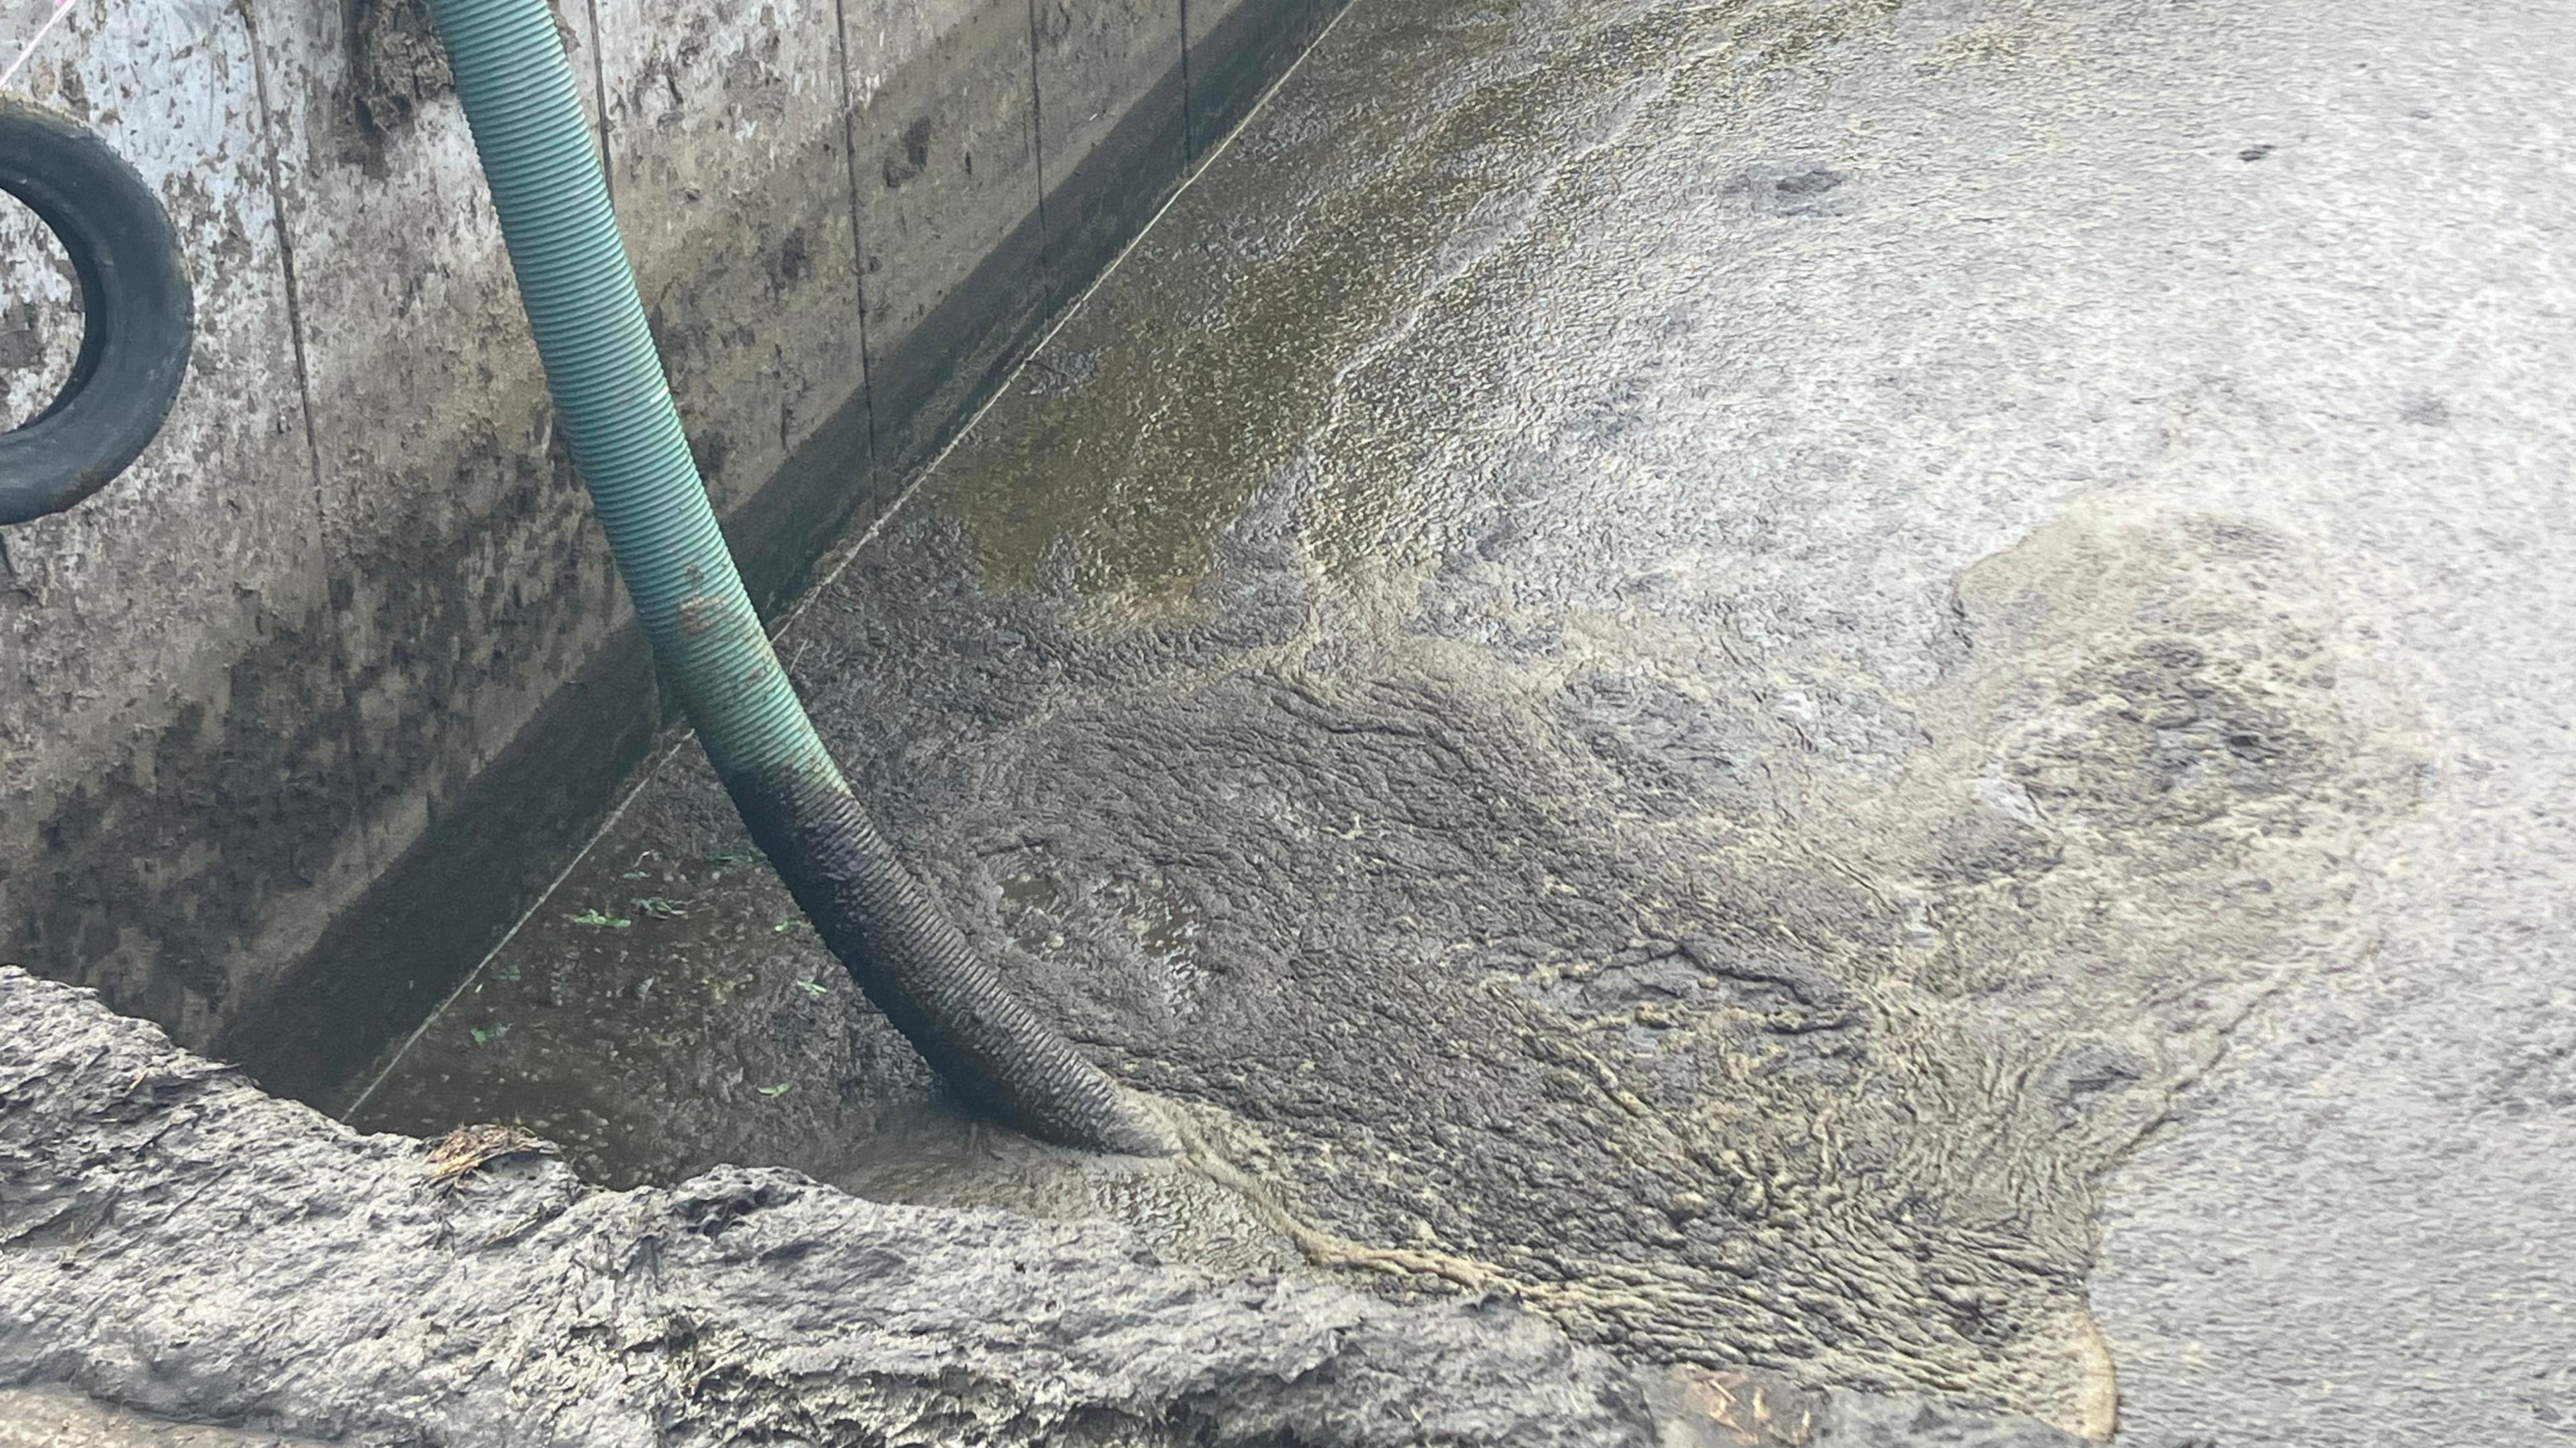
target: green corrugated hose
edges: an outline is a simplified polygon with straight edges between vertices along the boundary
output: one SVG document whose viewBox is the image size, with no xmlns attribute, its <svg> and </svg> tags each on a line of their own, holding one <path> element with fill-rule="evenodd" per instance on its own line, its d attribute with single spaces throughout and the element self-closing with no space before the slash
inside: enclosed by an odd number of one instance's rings
<svg viewBox="0 0 2576 1448">
<path fill-rule="evenodd" d="M 755 839 L 858 985 L 961 1094 L 1046 1139 L 1102 1150 L 1169 1151 L 1170 1132 L 1150 1108 L 1083 1058 L 1011 993 L 873 828 L 810 723 L 741 584 L 698 475 L 651 338 L 563 48 L 546 0 L 430 0 L 494 201 L 558 415 L 658 662 Z"/>
</svg>

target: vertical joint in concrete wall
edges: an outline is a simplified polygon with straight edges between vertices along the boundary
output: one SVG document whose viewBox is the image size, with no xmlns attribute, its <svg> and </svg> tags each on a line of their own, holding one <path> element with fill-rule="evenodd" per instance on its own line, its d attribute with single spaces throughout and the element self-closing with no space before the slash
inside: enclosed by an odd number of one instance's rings
<svg viewBox="0 0 2576 1448">
<path fill-rule="evenodd" d="M 857 153 L 857 103 L 850 84 L 852 57 L 849 44 L 845 0 L 832 0 L 835 35 L 834 65 L 837 73 L 847 202 L 850 216 L 855 304 L 857 308 L 863 408 L 867 419 L 867 443 L 872 463 L 879 453 L 872 355 L 868 325 L 867 245 L 864 230 Z"/>
<path fill-rule="evenodd" d="M 279 157 L 278 124 L 267 61 L 254 10 L 248 0 L 235 0 L 235 9 L 244 27 L 255 96 L 260 112 L 261 152 L 279 255 L 281 285 L 298 392 L 298 405 L 312 482 L 317 528 L 323 526 L 324 490 L 306 336 Z"/>
<path fill-rule="evenodd" d="M 1191 97 L 1189 18 L 1188 0 L 1178 0 L 1179 66 L 1182 96 L 1182 131 L 1185 166 L 1194 165 L 1198 154 Z"/>
<path fill-rule="evenodd" d="M 1036 198 L 1035 207 L 1040 243 L 1041 266 L 1045 263 L 1047 251 L 1047 186 L 1045 166 L 1043 104 L 1039 83 L 1041 40 L 1036 0 L 1026 0 L 1029 39 L 1031 142 Z"/>
<path fill-rule="evenodd" d="M 234 0 L 244 28 L 260 125 L 260 147 L 276 243 L 284 313 L 297 390 L 296 399 L 311 484 L 313 533 L 317 541 L 328 539 L 331 530 L 328 495 L 319 443 L 306 317 L 298 277 L 294 235 L 288 212 L 279 136 L 284 126 L 277 110 L 266 50 L 252 0 Z M 338 793 L 349 820 L 363 816 L 364 790 L 356 767 L 354 750 L 345 750 L 326 768 L 329 789 Z M 334 650 L 329 666 L 330 682 L 344 700 L 353 692 L 345 655 Z M 359 830 L 358 852 L 371 872 L 378 867 L 367 832 Z"/>
</svg>

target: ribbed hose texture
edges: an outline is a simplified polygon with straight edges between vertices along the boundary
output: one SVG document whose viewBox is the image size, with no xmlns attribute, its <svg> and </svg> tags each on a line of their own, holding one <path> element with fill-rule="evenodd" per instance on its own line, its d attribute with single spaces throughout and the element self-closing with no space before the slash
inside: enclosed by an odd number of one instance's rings
<svg viewBox="0 0 2576 1448">
<path fill-rule="evenodd" d="M 650 334 L 567 59 L 546 0 L 430 0 L 490 188 L 559 419 L 656 658 L 759 844 L 858 984 L 959 1092 L 1051 1140 L 1102 1150 L 1166 1150 L 1168 1135 L 1154 1116 L 1018 1002 L 871 826 L 794 694 L 740 581 L 697 472 Z"/>
<path fill-rule="evenodd" d="M 753 834 L 829 947 L 894 1025 L 923 1049 L 962 1096 L 1041 1138 L 1139 1154 L 1168 1154 L 1178 1147 L 1169 1127 L 1029 1012 L 898 862 L 850 792 L 786 771 L 731 791 Z"/>
</svg>

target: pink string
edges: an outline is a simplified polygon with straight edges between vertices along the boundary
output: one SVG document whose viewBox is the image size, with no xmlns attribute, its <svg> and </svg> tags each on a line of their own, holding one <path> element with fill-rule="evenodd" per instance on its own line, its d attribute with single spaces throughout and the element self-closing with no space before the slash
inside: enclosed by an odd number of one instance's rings
<svg viewBox="0 0 2576 1448">
<path fill-rule="evenodd" d="M 0 71 L 0 89 L 4 89 L 31 57 L 44 38 L 73 6 L 75 0 L 55 0 L 52 11 L 44 23 L 22 49 L 5 71 Z"/>
</svg>

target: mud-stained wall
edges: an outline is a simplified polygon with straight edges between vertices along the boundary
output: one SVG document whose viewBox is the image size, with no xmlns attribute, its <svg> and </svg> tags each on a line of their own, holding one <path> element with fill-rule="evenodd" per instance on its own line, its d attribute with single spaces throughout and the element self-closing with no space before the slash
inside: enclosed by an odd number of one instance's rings
<svg viewBox="0 0 2576 1448">
<path fill-rule="evenodd" d="M 131 472 L 83 508 L 0 534 L 0 958 L 100 989 L 111 1004 L 248 1063 L 279 1090 L 321 1093 L 443 994 L 589 833 L 668 720 L 582 491 L 555 430 L 466 128 L 420 0 L 290 0 L 267 5 L 75 6 L 20 84 L 99 130 L 160 189 L 184 240 L 200 308 L 197 359 L 170 426 Z M 700 463 L 758 600 L 774 610 L 846 529 L 876 514 L 1329 17 L 1324 0 L 1126 0 L 1099 8 L 1004 0 L 558 1 L 559 27 L 596 126 L 645 300 Z M 33 414 L 79 341 L 67 268 L 27 213 L 0 207 L 0 425 Z M 0 48 L 14 53 L 45 7 L 0 6 Z"/>
</svg>

